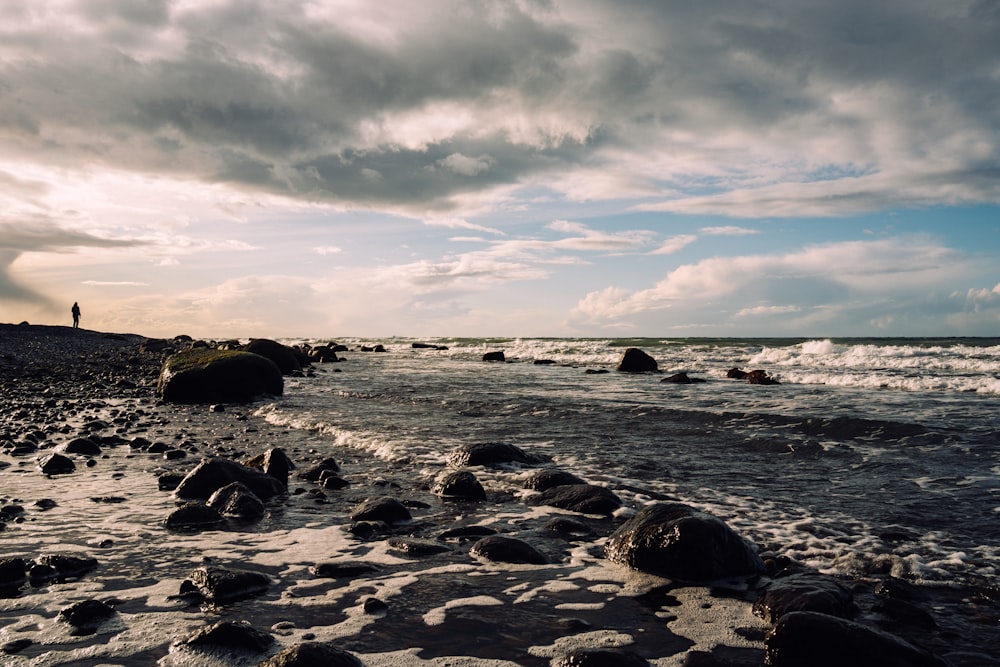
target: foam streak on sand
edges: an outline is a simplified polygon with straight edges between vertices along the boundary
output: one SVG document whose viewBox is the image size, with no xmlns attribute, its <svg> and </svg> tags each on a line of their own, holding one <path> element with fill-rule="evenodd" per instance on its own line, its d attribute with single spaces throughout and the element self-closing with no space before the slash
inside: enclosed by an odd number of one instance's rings
<svg viewBox="0 0 1000 667">
<path fill-rule="evenodd" d="M 255 665 L 287 646 L 310 640 L 331 641 L 373 666 L 542 667 L 582 648 L 629 651 L 660 667 L 681 667 L 709 652 L 728 665 L 761 665 L 768 623 L 751 612 L 759 588 L 780 572 L 820 571 L 851 586 L 860 622 L 888 629 L 967 666 L 990 664 L 1000 649 L 1000 606 L 995 581 L 1000 572 L 1000 451 L 995 447 L 1000 341 L 437 339 L 438 349 L 412 349 L 410 340 L 349 341 L 344 363 L 318 365 L 304 377 L 286 377 L 284 397 L 215 409 L 159 403 L 154 394 L 156 374 L 169 346 L 140 349 L 144 339 L 62 328 L 0 326 L 0 558 L 34 559 L 55 553 L 97 558 L 97 567 L 81 574 L 24 583 L 0 596 L 0 663 L 14 667 L 70 664 L 174 667 Z M 710 513 L 756 544 L 769 566 L 768 576 L 695 586 L 627 570 L 604 558 L 606 539 L 623 521 L 649 503 L 679 501 Z M 263 519 L 194 532 L 173 532 L 162 523 L 178 502 L 158 482 L 189 471 L 206 455 L 241 461 L 279 446 L 295 465 L 287 494 L 268 501 Z M 437 497 L 431 490 L 457 447 L 478 443 L 510 443 L 618 496 L 623 506 L 606 516 L 534 504 L 531 463 L 470 466 L 487 493 L 486 502 Z M 181 594 L 195 567 L 247 570 L 268 581 L 253 597 L 219 604 Z M 221 620 L 249 621 L 276 641 L 264 650 L 204 649 L 183 641 Z M 529 543 L 548 564 L 497 563 L 471 557 L 470 546 L 489 532 Z M 115 616 L 90 635 L 73 633 L 56 615 L 73 603 L 95 599 L 112 603 Z M 38 457 L 82 435 L 97 439 L 100 455 L 71 454 L 76 471 L 47 477 L 38 470 Z M 874 595 L 875 586 L 899 579 L 925 596 L 912 617 L 892 616 Z M 350 516 L 361 502 L 376 495 L 399 499 L 412 519 L 359 525 Z M 625 346 L 640 346 L 658 361 L 663 374 L 584 373 L 611 369 Z M 725 379 L 733 367 L 764 367 L 783 382 L 768 388 Z M 325 486 L 295 476 L 329 457 L 337 460 L 340 484 Z M 690 385 L 660 383 L 665 375 L 682 370 L 707 382 Z M 483 353 L 505 348 L 508 364 L 484 364 Z M 387 353 L 361 353 L 358 346 L 384 342 Z"/>
</svg>

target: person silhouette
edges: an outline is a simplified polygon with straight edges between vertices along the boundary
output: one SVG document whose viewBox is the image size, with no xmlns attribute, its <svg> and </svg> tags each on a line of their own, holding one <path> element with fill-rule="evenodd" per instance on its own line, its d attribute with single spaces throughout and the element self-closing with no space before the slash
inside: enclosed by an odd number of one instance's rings
<svg viewBox="0 0 1000 667">
<path fill-rule="evenodd" d="M 73 319 L 73 328 L 79 328 L 79 322 L 81 314 L 80 308 L 77 302 L 74 302 L 71 311 Z"/>
</svg>

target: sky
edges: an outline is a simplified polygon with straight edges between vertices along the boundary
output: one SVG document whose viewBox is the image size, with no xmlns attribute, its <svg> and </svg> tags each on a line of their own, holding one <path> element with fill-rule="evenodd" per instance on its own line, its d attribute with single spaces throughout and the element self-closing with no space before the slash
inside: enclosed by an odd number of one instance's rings
<svg viewBox="0 0 1000 667">
<path fill-rule="evenodd" d="M 511 336 L 998 336 L 1000 330 L 1000 4 L 994 0 L 712 0 L 421 0 L 40 0 L 0 3 L 0 322 L 69 325 L 72 302 L 80 302 L 83 328 L 166 337 Z"/>
</svg>

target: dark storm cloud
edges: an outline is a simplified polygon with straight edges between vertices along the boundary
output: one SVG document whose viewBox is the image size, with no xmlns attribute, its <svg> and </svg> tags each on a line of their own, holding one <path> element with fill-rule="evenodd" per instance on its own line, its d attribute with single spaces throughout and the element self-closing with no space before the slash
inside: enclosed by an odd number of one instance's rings
<svg viewBox="0 0 1000 667">
<path fill-rule="evenodd" d="M 545 184 L 578 170 L 605 170 L 675 194 L 662 205 L 682 207 L 692 182 L 712 182 L 719 196 L 743 191 L 735 204 L 703 196 L 693 206 L 767 211 L 774 193 L 754 189 L 774 184 L 840 180 L 839 197 L 862 209 L 895 204 L 937 177 L 954 185 L 927 194 L 933 204 L 999 200 L 992 175 L 1000 162 L 1000 39 L 1000 16 L 993 2 L 906 1 L 803 3 L 786 0 L 700 4 L 685 2 L 492 2 L 364 3 L 327 10 L 320 4 L 224 2 L 196 10 L 164 1 L 79 3 L 79 12 L 37 23 L 16 7 L 0 10 L 0 150 L 13 157 L 62 165 L 95 164 L 216 181 L 307 199 L 423 210 L 449 208 L 455 197 L 516 184 Z M 816 175 L 866 176 L 857 182 Z"/>
</svg>

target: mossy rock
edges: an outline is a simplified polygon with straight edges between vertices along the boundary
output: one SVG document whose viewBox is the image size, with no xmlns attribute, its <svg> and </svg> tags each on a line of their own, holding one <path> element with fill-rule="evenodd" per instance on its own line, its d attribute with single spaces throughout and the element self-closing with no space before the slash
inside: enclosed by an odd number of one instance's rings
<svg viewBox="0 0 1000 667">
<path fill-rule="evenodd" d="M 281 395 L 283 391 L 283 378 L 280 368 L 271 360 L 250 352 L 201 348 L 183 351 L 168 357 L 161 370 L 158 385 L 158 392 L 164 400 L 177 403 L 203 403 L 246 402 L 260 395 Z"/>
<path fill-rule="evenodd" d="M 266 357 L 275 363 L 284 375 L 288 375 L 300 372 L 302 368 L 302 360 L 295 349 L 269 339 L 253 339 L 242 349 L 246 351 Z"/>
</svg>

